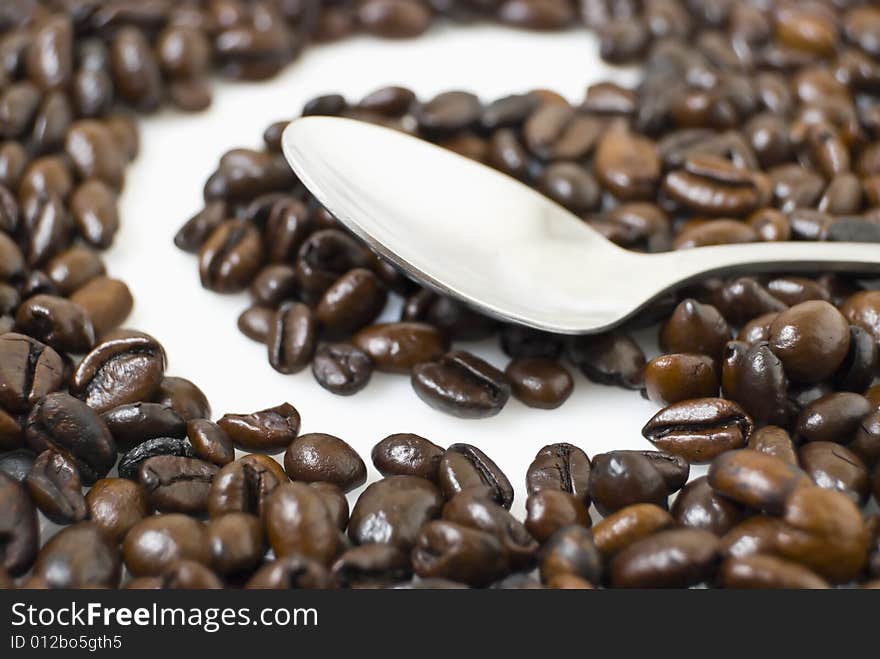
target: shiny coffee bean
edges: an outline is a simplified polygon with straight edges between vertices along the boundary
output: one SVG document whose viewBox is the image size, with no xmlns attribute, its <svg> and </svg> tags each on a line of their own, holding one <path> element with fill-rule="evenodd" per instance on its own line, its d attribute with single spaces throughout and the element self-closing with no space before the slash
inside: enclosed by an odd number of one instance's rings
<svg viewBox="0 0 880 659">
<path fill-rule="evenodd" d="M 671 510 L 672 515 L 676 522 L 681 526 L 706 530 L 711 532 L 718 536 L 722 536 L 740 521 L 743 516 L 742 510 L 735 503 L 716 493 L 708 483 L 706 477 L 701 477 L 687 484 L 677 496 Z"/>
<path fill-rule="evenodd" d="M 343 553 L 333 564 L 332 571 L 338 582 L 343 586 L 355 588 L 383 587 L 409 578 L 412 573 L 409 557 L 397 548 L 387 544 L 375 543 L 352 548 Z"/>
<path fill-rule="evenodd" d="M 242 457 L 224 466 L 214 477 L 208 496 L 208 511 L 211 518 L 217 517 L 230 512 L 245 512 L 256 515 L 262 516 L 268 496 L 281 484 L 288 482 L 287 476 L 280 464 L 268 456 L 257 454 L 251 454 Z"/>
<path fill-rule="evenodd" d="M 214 476 L 218 470 L 216 465 L 194 458 L 166 454 L 148 458 L 141 463 L 138 469 L 137 478 L 147 492 L 153 506 L 160 512 L 179 512 L 196 515 L 206 512 L 209 490 Z"/>
<path fill-rule="evenodd" d="M 729 558 L 721 565 L 718 576 L 720 584 L 725 588 L 744 589 L 825 589 L 831 587 L 825 580 L 804 566 L 772 556 L 756 554 L 739 558 L 733 557 Z"/>
<path fill-rule="evenodd" d="M 247 574 L 259 564 L 266 550 L 266 545 L 262 524 L 258 517 L 244 513 L 231 513 L 211 520 L 205 525 L 211 556 L 211 565 L 216 572 L 221 575 Z"/>
<path fill-rule="evenodd" d="M 615 452 L 594 455 L 589 483 L 589 495 L 597 510 L 603 515 L 608 515 L 620 509 L 635 503 L 652 503 L 666 509 L 669 491 L 663 476 L 650 459 L 636 452 Z"/>
<path fill-rule="evenodd" d="M 862 291 L 852 295 L 844 301 L 840 308 L 841 312 L 851 324 L 861 327 L 870 333 L 880 345 L 880 291 Z"/>
<path fill-rule="evenodd" d="M 411 381 L 414 389 L 421 399 L 434 408 L 453 415 L 465 418 L 483 418 L 495 415 L 500 412 L 509 398 L 511 389 L 504 374 L 490 364 L 467 352 L 455 351 L 445 355 L 437 362 L 431 362 L 417 365 L 413 368 Z"/>
<path fill-rule="evenodd" d="M 378 542 L 391 544 L 405 551 L 413 547 L 420 529 L 427 522 L 439 516 L 443 503 L 443 499 L 437 487 L 425 479 L 404 475 L 394 475 L 370 484 L 359 497 L 352 511 L 347 533 L 354 543 L 359 545 Z"/>
<path fill-rule="evenodd" d="M 792 380 L 806 384 L 822 381 L 835 373 L 842 364 L 848 353 L 850 342 L 849 323 L 837 309 L 826 301 L 809 301 L 795 306 L 779 315 L 770 326 L 770 347 L 783 363 L 787 374 Z"/>
<path fill-rule="evenodd" d="M 658 404 L 664 406 L 690 399 L 716 396 L 720 387 L 714 359 L 705 355 L 691 354 L 671 354 L 655 358 L 646 365 L 644 373 L 645 385 L 648 398 Z"/>
<path fill-rule="evenodd" d="M 859 456 L 844 446 L 830 442 L 810 442 L 801 447 L 798 452 L 798 458 L 801 467 L 818 487 L 839 491 L 848 496 L 858 505 L 864 505 L 869 495 L 870 478 L 868 470 Z"/>
<path fill-rule="evenodd" d="M 201 282 L 204 287 L 222 293 L 231 293 L 243 290 L 249 285 L 261 266 L 264 257 L 262 244 L 258 230 L 248 222 L 230 219 L 219 224 L 202 245 L 199 252 L 199 263 Z"/>
<path fill-rule="evenodd" d="M 546 584 L 557 578 L 569 575 L 578 577 L 592 583 L 600 583 L 603 570 L 603 559 L 588 528 L 578 525 L 561 528 L 541 547 L 539 554 L 539 570 L 542 582 Z"/>
<path fill-rule="evenodd" d="M 312 360 L 312 372 L 317 382 L 324 388 L 337 395 L 351 395 L 363 389 L 369 383 L 373 369 L 373 362 L 365 352 L 353 345 L 346 343 L 336 343 L 322 346 L 318 348 Z"/>
<path fill-rule="evenodd" d="M 327 568 L 318 562 L 299 555 L 292 555 L 285 558 L 275 560 L 258 569 L 248 581 L 244 588 L 251 589 L 308 589 L 322 590 L 336 587 L 335 579 Z"/>
<path fill-rule="evenodd" d="M 65 378 L 65 368 L 63 360 L 54 349 L 28 336 L 10 332 L 0 336 L 0 406 L 9 412 L 16 413 L 26 412 L 44 396 L 60 388 Z"/>
<path fill-rule="evenodd" d="M 662 531 L 632 544 L 617 554 L 611 562 L 610 579 L 612 586 L 634 588 L 685 587 L 709 580 L 714 575 L 719 559 L 719 540 L 713 533 L 699 529 L 675 529 Z"/>
<path fill-rule="evenodd" d="M 860 392 L 865 391 L 873 381 L 875 372 L 880 362 L 880 348 L 871 335 L 861 327 L 850 326 L 850 346 L 846 357 L 834 377 L 835 387 L 841 390 Z"/>
<path fill-rule="evenodd" d="M 93 346 L 95 339 L 94 328 L 84 309 L 72 301 L 52 295 L 39 294 L 30 298 L 19 307 L 16 314 L 16 328 L 21 331 L 47 344 L 60 351 L 81 354 L 88 352 Z"/>
<path fill-rule="evenodd" d="M 384 307 L 387 299 L 387 290 L 374 273 L 364 268 L 356 268 L 346 273 L 325 291 L 314 312 L 322 327 L 322 336 L 331 340 L 348 336 L 374 321 Z"/>
<path fill-rule="evenodd" d="M 578 447 L 565 443 L 546 445 L 538 453 L 526 471 L 526 484 L 529 494 L 548 489 L 566 492 L 589 504 L 589 485 L 591 470 L 591 464 L 587 455 Z"/>
<path fill-rule="evenodd" d="M 407 433 L 391 434 L 382 440 L 373 447 L 371 454 L 372 462 L 382 476 L 401 475 L 417 476 L 433 482 L 437 482 L 439 466 L 445 450 L 436 445 L 429 440 L 417 435 Z"/>
<path fill-rule="evenodd" d="M 270 331 L 275 322 L 277 315 L 276 310 L 268 307 L 256 306 L 251 306 L 243 311 L 238 317 L 237 326 L 242 333 L 249 338 L 260 343 L 267 343 Z"/>
<path fill-rule="evenodd" d="M 58 524 L 67 524 L 84 520 L 87 513 L 86 501 L 82 493 L 82 485 L 75 465 L 62 454 L 51 450 L 46 450 L 38 456 L 24 482 L 33 501 L 48 518 Z"/>
<path fill-rule="evenodd" d="M 660 337 L 661 348 L 667 353 L 693 353 L 706 355 L 720 361 L 726 345 L 731 337 L 731 331 L 725 319 L 714 306 L 702 304 L 692 299 L 682 301 L 661 328 Z"/>
<path fill-rule="evenodd" d="M 206 397 L 202 391 L 192 382 L 184 378 L 167 376 L 162 379 L 157 390 L 154 395 L 154 401 L 165 407 L 173 409 L 185 422 L 195 419 L 210 418 L 211 409 Z"/>
<path fill-rule="evenodd" d="M 99 339 L 121 326 L 131 313 L 134 303 L 131 292 L 125 283 L 117 279 L 101 276 L 93 279 L 70 295 L 70 300 L 81 307 L 91 321 L 96 335 Z"/>
<path fill-rule="evenodd" d="M 40 551 L 33 568 L 32 577 L 45 583 L 48 588 L 117 588 L 120 579 L 122 562 L 119 550 L 104 534 L 98 525 L 89 521 L 84 521 L 64 529 L 51 538 Z"/>
<path fill-rule="evenodd" d="M 152 509 L 145 489 L 137 482 L 124 478 L 105 478 L 99 480 L 91 487 L 86 495 L 86 501 L 89 519 L 99 527 L 114 542 L 120 542 L 134 525 L 151 513 Z"/>
<path fill-rule="evenodd" d="M 133 527 L 126 536 L 122 545 L 122 552 L 126 567 L 133 576 L 160 576 L 174 563 L 181 560 L 192 560 L 207 566 L 211 563 L 211 554 L 208 534 L 204 525 L 191 517 L 177 513 L 147 516 Z"/>
<path fill-rule="evenodd" d="M 514 397 L 530 407 L 542 409 L 555 409 L 561 405 L 567 400 L 574 388 L 573 378 L 566 368 L 556 361 L 544 358 L 523 358 L 513 360 L 505 370 L 505 374 L 511 386 L 511 391 Z"/>
<path fill-rule="evenodd" d="M 147 440 L 159 437 L 182 438 L 186 435 L 186 429 L 182 418 L 172 409 L 156 403 L 131 403 L 114 408 L 102 414 L 102 419 L 113 436 L 120 451 L 126 451 Z"/>
<path fill-rule="evenodd" d="M 357 333 L 352 339 L 352 343 L 368 355 L 379 372 L 409 373 L 412 368 L 419 364 L 440 358 L 448 348 L 448 340 L 435 328 L 426 324 L 405 322 L 380 324 L 367 327 Z"/>
<path fill-rule="evenodd" d="M 340 438 L 322 433 L 308 433 L 300 436 L 291 443 L 284 456 L 284 467 L 291 480 L 309 483 L 314 482 L 327 482 L 339 486 L 345 493 L 354 489 L 366 482 L 366 466 L 354 449 Z"/>
<path fill-rule="evenodd" d="M 453 444 L 447 449 L 438 466 L 438 484 L 444 496 L 448 499 L 460 492 L 472 489 L 488 489 L 490 498 L 509 510 L 514 496 L 513 489 L 508 479 L 496 464 L 477 447 L 466 444 Z"/>
<path fill-rule="evenodd" d="M 275 555 L 280 558 L 292 555 L 302 555 L 328 566 L 339 553 L 341 548 L 339 533 L 335 523 L 319 494 L 307 485 L 302 483 L 286 483 L 277 487 L 265 502 L 264 519 L 267 539 Z"/>
<path fill-rule="evenodd" d="M 798 461 L 794 444 L 788 432 L 783 428 L 776 426 L 766 426 L 755 431 L 749 439 L 747 447 L 751 449 L 780 459 L 789 464 L 796 465 Z"/>
<path fill-rule="evenodd" d="M 580 337 L 570 344 L 567 355 L 582 371 L 587 378 L 600 384 L 617 386 L 628 389 L 640 389 L 643 384 L 646 359 L 641 347 L 628 335 L 617 333 L 588 337 Z"/>
<path fill-rule="evenodd" d="M 161 456 L 171 456 L 192 458 L 194 455 L 192 447 L 186 439 L 163 437 L 158 437 L 141 442 L 121 456 L 117 469 L 120 478 L 137 479 L 141 465 L 151 458 Z"/>
<path fill-rule="evenodd" d="M 424 578 L 445 578 L 475 586 L 486 585 L 506 573 L 508 568 L 507 556 L 500 542 L 490 534 L 446 521 L 433 521 L 427 523 L 418 534 L 412 555 L 412 562 L 415 573 Z"/>
<path fill-rule="evenodd" d="M 587 508 L 582 499 L 561 490 L 545 489 L 530 494 L 526 502 L 526 513 L 525 526 L 531 535 L 540 542 L 545 541 L 559 529 L 572 525 L 590 526 L 590 520 Z"/>
<path fill-rule="evenodd" d="M 196 418 L 186 422 L 185 430 L 186 436 L 189 441 L 196 456 L 206 461 L 221 467 L 233 461 L 235 457 L 234 448 L 231 440 L 222 428 L 213 422 L 207 419 Z"/>
<path fill-rule="evenodd" d="M 297 302 L 290 302 L 281 306 L 269 328 L 266 340 L 269 362 L 275 370 L 285 374 L 295 373 L 306 368 L 314 355 L 318 339 L 318 322 L 316 316 L 307 305 Z"/>
<path fill-rule="evenodd" d="M 665 509 L 653 504 L 643 503 L 626 506 L 607 516 L 592 527 L 592 535 L 596 546 L 603 557 L 608 558 L 637 541 L 673 525 L 675 521 Z"/>
<path fill-rule="evenodd" d="M 862 395 L 846 392 L 838 392 L 826 395 L 804 407 L 797 419 L 795 426 L 795 439 L 800 442 L 827 441 L 845 444 L 851 441 L 861 426 L 861 421 L 872 412 L 870 404 Z"/>
<path fill-rule="evenodd" d="M 17 576 L 27 571 L 33 562 L 40 547 L 38 518 L 36 509 L 24 485 L 20 484 L 4 473 L 0 473 L 0 536 L 0 549 L 1 567 L 12 576 Z"/>
<path fill-rule="evenodd" d="M 708 471 L 708 482 L 714 491 L 745 506 L 771 514 L 779 514 L 784 508 L 787 498 L 798 488 L 808 484 L 808 477 L 797 465 L 788 463 L 777 457 L 750 449 L 741 449 L 722 454 L 713 461 Z"/>
<path fill-rule="evenodd" d="M 788 396 L 788 381 L 783 363 L 772 351 L 767 343 L 762 341 L 751 345 L 739 342 L 730 342 L 727 346 L 722 365 L 722 391 L 725 397 L 741 406 L 752 418 L 758 427 L 768 424 L 787 425 L 791 412 Z"/>
<path fill-rule="evenodd" d="M 276 453 L 286 448 L 297 436 L 300 426 L 300 415 L 292 405 L 284 403 L 275 407 L 249 414 L 225 414 L 217 423 L 227 434 L 235 446 L 244 450 L 271 453 Z"/>
</svg>

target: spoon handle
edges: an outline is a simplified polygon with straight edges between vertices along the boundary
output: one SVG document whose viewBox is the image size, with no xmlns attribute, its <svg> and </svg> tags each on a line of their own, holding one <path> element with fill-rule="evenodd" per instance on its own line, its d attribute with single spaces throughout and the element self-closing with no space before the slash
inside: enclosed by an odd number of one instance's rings
<svg viewBox="0 0 880 659">
<path fill-rule="evenodd" d="M 872 243 L 804 242 L 759 243 L 736 245 L 713 246 L 653 255 L 659 270 L 673 281 L 683 282 L 711 275 L 731 275 L 761 272 L 816 272 L 831 271 L 858 274 L 880 274 L 880 245 Z"/>
</svg>

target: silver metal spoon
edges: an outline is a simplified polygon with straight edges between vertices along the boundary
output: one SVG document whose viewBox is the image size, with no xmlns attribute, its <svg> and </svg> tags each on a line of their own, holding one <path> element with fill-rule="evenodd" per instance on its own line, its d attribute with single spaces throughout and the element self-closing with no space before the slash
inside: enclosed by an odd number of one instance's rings
<svg viewBox="0 0 880 659">
<path fill-rule="evenodd" d="M 862 273 L 880 272 L 880 244 L 793 242 L 706 247 L 658 254 L 639 254 L 615 246 L 566 209 L 510 177 L 471 160 L 398 131 L 347 119 L 327 117 L 305 117 L 291 122 L 283 133 L 283 151 L 289 163 L 308 190 L 356 235 L 419 282 L 497 318 L 556 333 L 579 334 L 599 332 L 620 324 L 653 300 L 676 287 L 710 275 L 780 271 L 842 271 Z"/>
</svg>

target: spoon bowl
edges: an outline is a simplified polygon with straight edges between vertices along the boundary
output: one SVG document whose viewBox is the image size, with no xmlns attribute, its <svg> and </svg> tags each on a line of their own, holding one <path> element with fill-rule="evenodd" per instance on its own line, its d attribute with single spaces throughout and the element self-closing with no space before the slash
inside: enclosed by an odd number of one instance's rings
<svg viewBox="0 0 880 659">
<path fill-rule="evenodd" d="M 282 141 L 284 155 L 305 187 L 353 233 L 415 280 L 444 295 L 451 296 L 494 318 L 560 334 L 584 334 L 604 331 L 622 323 L 650 303 L 675 288 L 705 276 L 764 271 L 820 271 L 880 272 L 880 247 L 862 243 L 763 243 L 710 247 L 659 254 L 641 254 L 618 248 L 565 208 L 509 176 L 443 148 L 392 129 L 344 118 L 312 116 L 295 120 L 286 127 Z"/>
</svg>

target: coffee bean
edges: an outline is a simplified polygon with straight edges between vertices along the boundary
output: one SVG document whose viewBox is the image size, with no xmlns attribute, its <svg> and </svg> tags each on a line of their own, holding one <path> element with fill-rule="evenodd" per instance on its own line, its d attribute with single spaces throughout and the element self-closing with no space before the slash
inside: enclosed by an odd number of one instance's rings
<svg viewBox="0 0 880 659">
<path fill-rule="evenodd" d="M 653 464 L 650 459 L 636 452 L 622 452 L 616 451 L 594 456 L 589 483 L 589 494 L 598 511 L 603 515 L 608 515 L 620 509 L 635 503 L 653 503 L 665 509 L 669 492 L 665 481 L 661 473 Z"/>
<path fill-rule="evenodd" d="M 140 484 L 125 478 L 105 478 L 97 481 L 85 495 L 89 519 L 100 528 L 114 542 L 120 542 L 131 528 L 141 520 L 151 513 L 152 509 L 146 492 Z"/>
<path fill-rule="evenodd" d="M 645 367 L 644 376 L 647 395 L 653 402 L 664 406 L 690 399 L 716 396 L 718 392 L 719 382 L 714 360 L 706 355 L 692 354 L 671 354 L 662 356 L 650 361 Z"/>
<path fill-rule="evenodd" d="M 751 449 L 780 459 L 789 464 L 796 465 L 798 461 L 794 445 L 790 436 L 786 430 L 777 426 L 766 426 L 757 430 L 750 436 L 747 447 Z"/>
<path fill-rule="evenodd" d="M 401 475 L 417 476 L 433 482 L 437 482 L 439 466 L 445 450 L 422 437 L 407 433 L 391 434 L 373 447 L 371 454 L 372 461 L 377 470 L 384 476 Z"/>
<path fill-rule="evenodd" d="M 105 266 L 100 256 L 96 251 L 81 245 L 74 245 L 51 259 L 46 265 L 45 269 L 47 274 L 58 292 L 63 295 L 69 295 L 86 284 L 93 279 L 105 274 Z"/>
<path fill-rule="evenodd" d="M 600 583 L 603 569 L 602 557 L 589 530 L 583 526 L 575 525 L 560 529 L 541 547 L 539 555 L 539 570 L 542 582 L 546 584 L 557 578 L 567 575 L 579 577 L 591 583 Z"/>
<path fill-rule="evenodd" d="M 193 458 L 166 454 L 151 457 L 141 462 L 138 468 L 137 478 L 147 492 L 153 507 L 162 512 L 179 512 L 196 515 L 207 511 L 208 495 L 212 480 L 218 469 L 216 465 Z"/>
<path fill-rule="evenodd" d="M 722 565 L 719 571 L 719 581 L 725 588 L 746 589 L 826 589 L 830 586 L 825 580 L 807 568 L 793 562 L 784 560 L 773 556 L 755 555 L 739 558 L 728 558 Z"/>
<path fill-rule="evenodd" d="M 415 573 L 424 578 L 444 578 L 476 586 L 485 585 L 506 573 L 508 566 L 507 557 L 501 544 L 495 537 L 487 533 L 446 521 L 432 521 L 424 525 L 417 537 L 412 556 L 412 562 Z"/>
<path fill-rule="evenodd" d="M 564 366 L 553 360 L 542 358 L 520 358 L 512 361 L 505 370 L 505 374 L 511 386 L 511 391 L 516 398 L 528 406 L 543 409 L 555 409 L 561 405 L 567 400 L 574 388 L 573 378 Z"/>
<path fill-rule="evenodd" d="M 749 449 L 742 449 L 728 452 L 717 457 L 711 464 L 708 474 L 708 482 L 712 489 L 730 499 L 749 507 L 771 514 L 779 514 L 783 509 L 787 498 L 798 488 L 808 483 L 807 475 L 795 465 L 768 454 Z"/>
<path fill-rule="evenodd" d="M 318 339 L 318 320 L 310 308 L 304 304 L 297 302 L 283 304 L 277 312 L 274 320 L 270 325 L 266 339 L 269 362 L 275 370 L 287 374 L 295 373 L 305 368 L 314 355 Z"/>
<path fill-rule="evenodd" d="M 587 508 L 582 499 L 561 490 L 545 489 L 530 494 L 526 502 L 526 516 L 525 525 L 530 534 L 540 542 L 545 541 L 559 529 L 572 525 L 590 526 L 590 520 Z"/>
<path fill-rule="evenodd" d="M 727 321 L 735 325 L 742 325 L 755 318 L 774 312 L 781 313 L 787 309 L 787 305 L 773 295 L 755 279 L 750 277 L 741 277 L 727 283 L 715 291 L 712 298 L 715 305 Z"/>
<path fill-rule="evenodd" d="M 846 391 L 863 392 L 873 383 L 875 369 L 880 362 L 880 349 L 872 336 L 863 328 L 851 325 L 849 350 L 846 357 L 834 377 L 834 383 L 836 388 Z"/>
<path fill-rule="evenodd" d="M 225 414 L 217 423 L 227 434 L 235 446 L 244 450 L 271 453 L 276 453 L 286 448 L 297 436 L 300 426 L 300 415 L 292 405 L 284 403 L 275 407 L 249 414 Z"/>
<path fill-rule="evenodd" d="M 366 387 L 372 375 L 373 367 L 373 362 L 365 352 L 353 345 L 346 343 L 335 343 L 322 346 L 318 348 L 312 360 L 312 372 L 317 382 L 323 387 L 334 394 L 347 396 L 356 393 Z"/>
<path fill-rule="evenodd" d="M 871 413 L 870 403 L 862 395 L 846 392 L 839 392 L 826 395 L 805 406 L 798 417 L 795 426 L 795 437 L 798 442 L 829 441 L 845 444 L 852 440 L 860 428 L 862 420 Z"/>
<path fill-rule="evenodd" d="M 177 438 L 183 438 L 186 434 L 184 421 L 174 410 L 156 403 L 130 403 L 109 410 L 103 414 L 102 418 L 113 436 L 119 449 L 125 451 L 147 440 L 160 437 Z"/>
<path fill-rule="evenodd" d="M 581 338 L 573 345 L 569 345 L 568 356 L 590 380 L 601 384 L 617 386 L 629 389 L 640 389 L 643 383 L 646 360 L 641 347 L 628 335 L 615 333 Z"/>
<path fill-rule="evenodd" d="M 626 506 L 610 514 L 593 526 L 592 535 L 596 547 L 604 558 L 608 558 L 637 541 L 673 525 L 675 520 L 664 508 L 650 503 L 642 503 Z"/>
<path fill-rule="evenodd" d="M 155 402 L 165 407 L 173 409 L 185 422 L 195 419 L 201 419 L 210 417 L 211 409 L 207 399 L 203 392 L 192 382 L 184 378 L 167 376 L 162 379 L 154 396 Z"/>
<path fill-rule="evenodd" d="M 727 322 L 714 306 L 702 304 L 692 299 L 686 299 L 680 303 L 661 329 L 660 344 L 664 351 L 672 353 L 688 353 L 705 354 L 720 361 L 725 347 L 731 336 L 731 332 Z"/>
<path fill-rule="evenodd" d="M 384 544 L 377 543 L 352 548 L 343 553 L 332 566 L 332 571 L 340 585 L 355 588 L 383 587 L 408 578 L 412 573 L 408 556 L 395 547 Z"/>
<path fill-rule="evenodd" d="M 138 29 L 131 27 L 124 27 L 117 32 L 111 44 L 111 57 L 110 61 L 114 85 L 123 100 L 141 110 L 147 112 L 154 111 L 160 105 L 162 92 L 162 82 L 158 64 L 151 47 L 144 34 Z"/>
<path fill-rule="evenodd" d="M 230 513 L 209 521 L 205 527 L 211 554 L 211 565 L 220 575 L 246 574 L 258 565 L 266 550 L 263 528 L 259 518 L 245 513 Z"/>
<path fill-rule="evenodd" d="M 65 378 L 65 368 L 62 359 L 54 349 L 28 336 L 14 333 L 0 334 L 0 405 L 9 412 L 18 413 L 26 412 L 44 396 L 60 388 Z"/>
<path fill-rule="evenodd" d="M 783 363 L 787 374 L 792 380 L 807 384 L 821 381 L 833 375 L 842 364 L 848 353 L 850 342 L 849 324 L 840 312 L 828 302 L 810 300 L 781 313 L 770 326 L 770 347 Z"/>
<path fill-rule="evenodd" d="M 676 522 L 681 526 L 706 530 L 711 532 L 718 536 L 722 536 L 740 521 L 743 516 L 742 510 L 736 504 L 715 492 L 709 484 L 706 477 L 701 477 L 687 484 L 678 495 L 672 507 L 671 513 Z"/>
<path fill-rule="evenodd" d="M 49 540 L 40 551 L 33 568 L 32 577 L 43 581 L 48 588 L 114 588 L 118 586 L 121 573 L 121 558 L 119 550 L 104 534 L 98 525 L 88 520 L 63 529 Z"/>
<path fill-rule="evenodd" d="M 412 371 L 412 386 L 421 399 L 434 408 L 453 415 L 465 418 L 482 418 L 496 415 L 503 408 L 510 396 L 510 386 L 503 373 L 488 363 L 467 352 L 455 351 L 445 355 L 438 361 L 416 365 Z"/>
<path fill-rule="evenodd" d="M 480 314 L 454 299 L 444 296 L 440 296 L 427 289 L 421 289 L 406 300 L 400 316 L 400 321 L 411 321 L 428 323 L 439 329 L 452 340 L 475 341 L 487 338 L 493 335 L 497 328 L 497 322 Z"/>
<path fill-rule="evenodd" d="M 164 350 L 154 338 L 144 333 L 119 330 L 108 335 L 90 352 L 83 359 L 73 373 L 69 391 L 100 413 L 121 405 L 151 399 L 162 382 L 166 362 Z"/>
<path fill-rule="evenodd" d="M 488 488 L 490 497 L 505 508 L 510 509 L 514 495 L 513 489 L 508 479 L 494 462 L 477 447 L 466 444 L 453 444 L 447 449 L 438 466 L 438 484 L 444 496 L 448 499 L 460 492 L 472 489 L 481 489 Z"/>
<path fill-rule="evenodd" d="M 353 337 L 352 342 L 370 357 L 376 369 L 381 372 L 400 373 L 409 373 L 414 366 L 437 359 L 445 353 L 448 347 L 448 340 L 436 329 L 425 323 L 388 323 L 369 326 L 360 331 Z"/>
<path fill-rule="evenodd" d="M 196 254 L 218 226 L 227 218 L 227 206 L 224 200 L 213 200 L 206 203 L 203 209 L 190 218 L 178 231 L 175 235 L 174 242 L 179 249 Z"/>
<path fill-rule="evenodd" d="M 131 292 L 125 283 L 117 279 L 101 276 L 93 279 L 70 295 L 70 300 L 81 307 L 91 321 L 96 337 L 105 337 L 107 333 L 120 327 L 128 317 L 132 310 L 134 302 Z"/>
<path fill-rule="evenodd" d="M 261 454 L 253 454 L 244 456 L 225 466 L 215 475 L 208 495 L 208 511 L 211 518 L 217 517 L 230 512 L 245 512 L 256 515 L 263 516 L 266 500 L 280 484 L 288 482 L 287 475 L 279 464 L 273 459 Z"/>
<path fill-rule="evenodd" d="M 430 12 L 422 4 L 408 0 L 368 0 L 359 6 L 356 14 L 358 22 L 367 31 L 378 36 L 389 38 L 405 38 L 419 35 L 427 29 L 431 19 Z"/>
<path fill-rule="evenodd" d="M 528 118 L 523 127 L 523 141 L 530 152 L 544 161 L 566 160 L 578 160 L 589 154 L 595 146 L 601 134 L 602 124 L 595 118 L 577 114 L 568 104 L 546 103 L 537 108 Z"/>
<path fill-rule="evenodd" d="M 0 566 L 12 576 L 17 576 L 27 571 L 33 562 L 39 549 L 39 526 L 36 510 L 24 486 L 4 473 L 0 473 L 0 544 L 2 562 Z"/>
<path fill-rule="evenodd" d="M 15 481 L 23 483 L 35 460 L 36 456 L 33 452 L 25 448 L 22 448 L 0 453 L 0 472 Z"/>
<path fill-rule="evenodd" d="M 20 306 L 16 314 L 16 329 L 33 337 L 60 351 L 81 354 L 88 352 L 93 346 L 95 339 L 94 328 L 84 309 L 74 302 L 52 295 L 38 294 L 30 298 Z"/>
<path fill-rule="evenodd" d="M 529 495 L 545 489 L 562 491 L 573 495 L 589 506 L 589 486 L 591 466 L 588 456 L 578 447 L 565 443 L 546 445 L 538 453 L 526 472 L 526 484 Z"/>
<path fill-rule="evenodd" d="M 317 304 L 325 293 L 339 278 L 352 269 L 370 267 L 373 258 L 370 252 L 346 233 L 335 229 L 316 230 L 303 241 L 297 253 L 296 264 L 297 281 L 299 285 L 301 299 L 308 304 Z"/>
<path fill-rule="evenodd" d="M 283 558 L 290 555 L 297 554 L 313 559 L 325 565 L 329 565 L 340 552 L 340 540 L 337 528 L 321 498 L 313 489 L 302 483 L 286 483 L 276 488 L 266 501 L 264 516 L 267 539 L 276 556 Z"/>
<path fill-rule="evenodd" d="M 880 345 L 880 291 L 863 291 L 854 294 L 845 300 L 839 309 L 849 322 L 867 330 Z"/>
<path fill-rule="evenodd" d="M 369 269 L 357 268 L 346 273 L 325 291 L 316 309 L 315 314 L 322 327 L 323 334 L 329 339 L 340 338 L 349 335 L 374 321 L 384 307 L 387 299 L 387 292 L 377 277 Z"/>
<path fill-rule="evenodd" d="M 269 335 L 276 320 L 277 314 L 276 310 L 271 308 L 259 306 L 252 306 L 244 310 L 238 318 L 237 325 L 240 331 L 249 338 L 260 343 L 267 343 Z"/>
<path fill-rule="evenodd" d="M 337 587 L 335 581 L 329 570 L 319 562 L 297 555 L 292 555 L 268 563 L 255 572 L 245 587 L 249 589 L 328 589 Z"/>
<path fill-rule="evenodd" d="M 660 532 L 636 542 L 621 551 L 612 559 L 610 576 L 611 586 L 634 588 L 685 587 L 707 581 L 714 575 L 719 559 L 719 541 L 715 535 L 707 531 L 696 529 L 673 529 Z"/>
<path fill-rule="evenodd" d="M 627 130 L 617 127 L 605 133 L 598 144 L 593 164 L 596 175 L 604 187 L 620 200 L 648 199 L 652 197 L 661 175 L 661 162 L 654 143 L 650 140 L 632 133 Z"/>
<path fill-rule="evenodd" d="M 321 498 L 331 517 L 340 531 L 345 531 L 349 520 L 349 508 L 348 501 L 344 492 L 336 484 L 325 482 L 317 481 L 308 484 Z"/>
<path fill-rule="evenodd" d="M 46 450 L 38 456 L 25 480 L 25 484 L 34 502 L 47 517 L 56 523 L 61 524 L 82 521 L 87 516 L 87 508 L 79 475 L 74 464 L 63 455 L 51 450 Z"/>
<path fill-rule="evenodd" d="M 186 435 L 196 455 L 206 461 L 221 467 L 232 462 L 235 457 L 233 444 L 231 440 L 222 428 L 210 420 L 197 418 L 186 422 Z"/>
<path fill-rule="evenodd" d="M 416 99 L 414 92 L 406 88 L 397 86 L 387 86 L 365 95 L 358 104 L 358 108 L 369 112 L 373 112 L 390 117 L 396 117 L 404 115 L 410 108 Z"/>
<path fill-rule="evenodd" d="M 231 293 L 243 290 L 250 284 L 262 264 L 264 256 L 259 233 L 253 225 L 245 221 L 230 219 L 219 224 L 201 246 L 199 253 L 200 274 L 202 285 L 208 289 L 223 293 Z"/>
<path fill-rule="evenodd" d="M 174 563 L 181 560 L 191 560 L 206 565 L 210 564 L 211 556 L 208 533 L 204 525 L 195 519 L 179 513 L 148 516 L 133 526 L 126 536 L 122 545 L 123 558 L 128 569 L 134 576 L 157 576 L 162 574 Z"/>
<path fill-rule="evenodd" d="M 284 467 L 291 480 L 305 482 L 326 482 L 338 485 L 345 493 L 354 489 L 366 482 L 366 469 L 365 465 L 354 449 L 338 437 L 322 433 L 311 433 L 300 436 L 291 443 L 284 456 Z"/>
<path fill-rule="evenodd" d="M 798 458 L 801 467 L 817 486 L 841 492 L 849 497 L 858 505 L 864 505 L 869 495 L 869 471 L 858 455 L 845 447 L 831 442 L 810 442 L 799 449 Z"/>
<path fill-rule="evenodd" d="M 788 396 L 788 381 L 783 363 L 772 351 L 766 342 L 760 342 L 750 345 L 739 342 L 731 342 L 727 345 L 722 366 L 722 390 L 725 397 L 739 404 L 753 419 L 756 425 L 761 426 L 769 424 L 787 425 L 791 412 Z"/>
<path fill-rule="evenodd" d="M 348 531 L 349 536 L 357 545 L 378 542 L 391 544 L 405 551 L 411 549 L 423 524 L 439 515 L 444 501 L 435 485 L 424 479 L 405 475 L 395 475 L 370 484 L 359 497 L 352 511 Z"/>
</svg>

